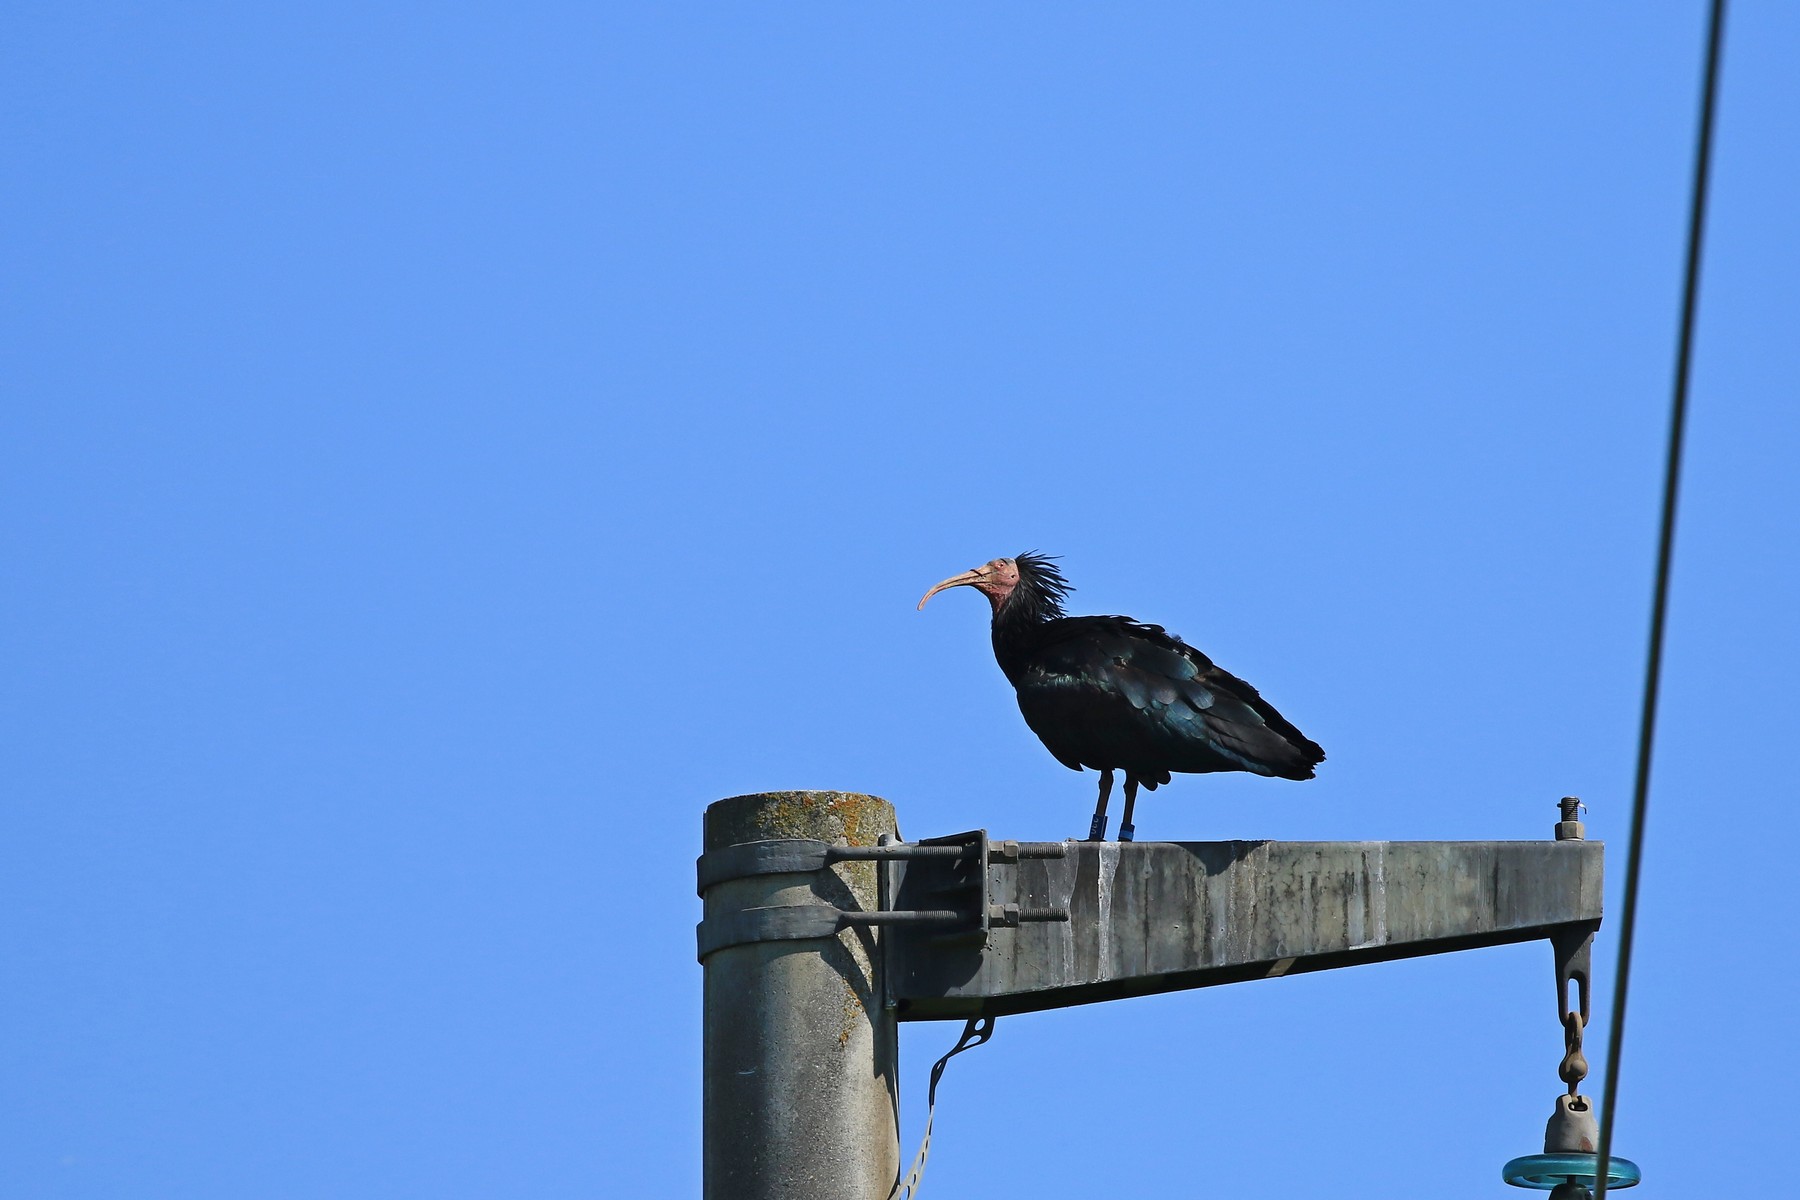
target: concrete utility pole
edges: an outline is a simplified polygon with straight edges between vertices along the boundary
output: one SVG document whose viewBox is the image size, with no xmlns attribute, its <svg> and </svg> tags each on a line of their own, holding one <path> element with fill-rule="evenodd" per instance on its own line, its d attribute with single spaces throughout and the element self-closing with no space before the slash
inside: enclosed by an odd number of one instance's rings
<svg viewBox="0 0 1800 1200">
<path fill-rule="evenodd" d="M 1446 843 L 1158 843 L 993 841 L 982 831 L 912 844 L 893 842 L 894 810 L 883 800 L 847 793 L 793 792 L 739 797 L 710 806 L 698 876 L 706 913 L 697 933 L 705 977 L 705 1194 L 708 1200 L 888 1200 L 898 1175 L 895 1021 L 993 1016 L 1535 939 L 1554 942 L 1559 1016 L 1577 986 L 1586 1016 L 1589 945 L 1601 918 L 1602 845 L 1585 841 L 1573 817 L 1556 827 L 1555 841 Z"/>
<path fill-rule="evenodd" d="M 834 916 L 805 940 L 748 938 L 704 953 L 704 1195 L 709 1200 L 885 1200 L 899 1171 L 896 1028 L 872 928 L 839 928 Z M 716 802 L 706 812 L 704 843 L 709 855 L 777 839 L 868 847 L 896 833 L 894 810 L 886 800 L 847 792 L 785 792 L 743 796 Z M 703 887 L 707 927 L 718 930 L 731 920 L 754 923 L 756 913 L 806 907 L 873 913 L 880 908 L 876 865 L 870 861 L 826 865 L 822 858 L 810 872 L 742 874 Z"/>
</svg>

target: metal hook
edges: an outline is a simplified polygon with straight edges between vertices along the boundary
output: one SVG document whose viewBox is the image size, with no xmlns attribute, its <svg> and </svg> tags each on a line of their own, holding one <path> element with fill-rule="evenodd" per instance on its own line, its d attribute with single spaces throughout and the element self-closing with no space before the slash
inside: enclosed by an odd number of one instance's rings
<svg viewBox="0 0 1800 1200">
<path fill-rule="evenodd" d="M 1591 1014 L 1591 964 L 1594 927 L 1570 931 L 1560 931 L 1552 935 L 1557 977 L 1557 1010 L 1559 1021 L 1569 1012 L 1578 1013 L 1584 1027 L 1589 1022 Z M 1570 1007 L 1570 983 L 1576 984 L 1578 1007 Z"/>
</svg>

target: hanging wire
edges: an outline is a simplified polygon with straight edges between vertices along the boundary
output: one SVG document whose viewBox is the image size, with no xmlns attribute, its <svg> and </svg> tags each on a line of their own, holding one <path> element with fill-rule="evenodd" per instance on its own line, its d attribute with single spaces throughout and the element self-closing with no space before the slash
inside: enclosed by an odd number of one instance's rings
<svg viewBox="0 0 1800 1200">
<path fill-rule="evenodd" d="M 930 1074 L 927 1119 L 921 1145 L 907 1173 L 897 1181 L 887 1200 L 912 1200 L 919 1192 L 931 1147 L 932 1128 L 935 1116 L 936 1091 L 950 1059 L 963 1052 L 985 1043 L 993 1034 L 996 1017 L 984 1016 L 968 1020 L 960 1037 L 954 1047 L 937 1061 Z"/>
<path fill-rule="evenodd" d="M 1619 953 L 1605 1075 L 1596 1171 L 1596 1200 L 1604 1200 L 1610 1159 L 1636 917 L 1662 659 L 1680 473 L 1684 439 L 1712 147 L 1720 57 L 1726 0 L 1711 0 L 1702 101 L 1694 162 L 1682 308 L 1673 393 L 1651 623 L 1626 870 Z"/>
</svg>

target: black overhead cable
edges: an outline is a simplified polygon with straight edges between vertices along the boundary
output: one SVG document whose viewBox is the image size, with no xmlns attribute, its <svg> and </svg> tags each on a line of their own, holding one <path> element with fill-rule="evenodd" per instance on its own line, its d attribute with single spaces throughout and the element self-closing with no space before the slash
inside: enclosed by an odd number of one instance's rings
<svg viewBox="0 0 1800 1200">
<path fill-rule="evenodd" d="M 1650 632 L 1625 879 L 1618 962 L 1603 1093 L 1597 1168 L 1596 1200 L 1605 1200 L 1612 1140 L 1635 925 L 1661 669 L 1678 492 L 1688 397 L 1721 48 L 1726 0 L 1711 0 L 1701 107 L 1694 162 L 1684 282 Z"/>
</svg>

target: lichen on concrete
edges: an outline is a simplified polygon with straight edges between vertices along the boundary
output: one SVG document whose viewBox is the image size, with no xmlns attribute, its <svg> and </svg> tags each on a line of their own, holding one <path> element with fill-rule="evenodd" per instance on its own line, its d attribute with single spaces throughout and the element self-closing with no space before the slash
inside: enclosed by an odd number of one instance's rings
<svg viewBox="0 0 1800 1200">
<path fill-rule="evenodd" d="M 854 792 L 797 790 L 748 794 L 719 801 L 708 810 L 706 825 L 706 845 L 713 847 L 774 837 L 820 840 L 833 843 L 841 838 L 855 846 L 875 845 L 881 834 L 895 832 L 893 807 L 880 797 Z"/>
</svg>

